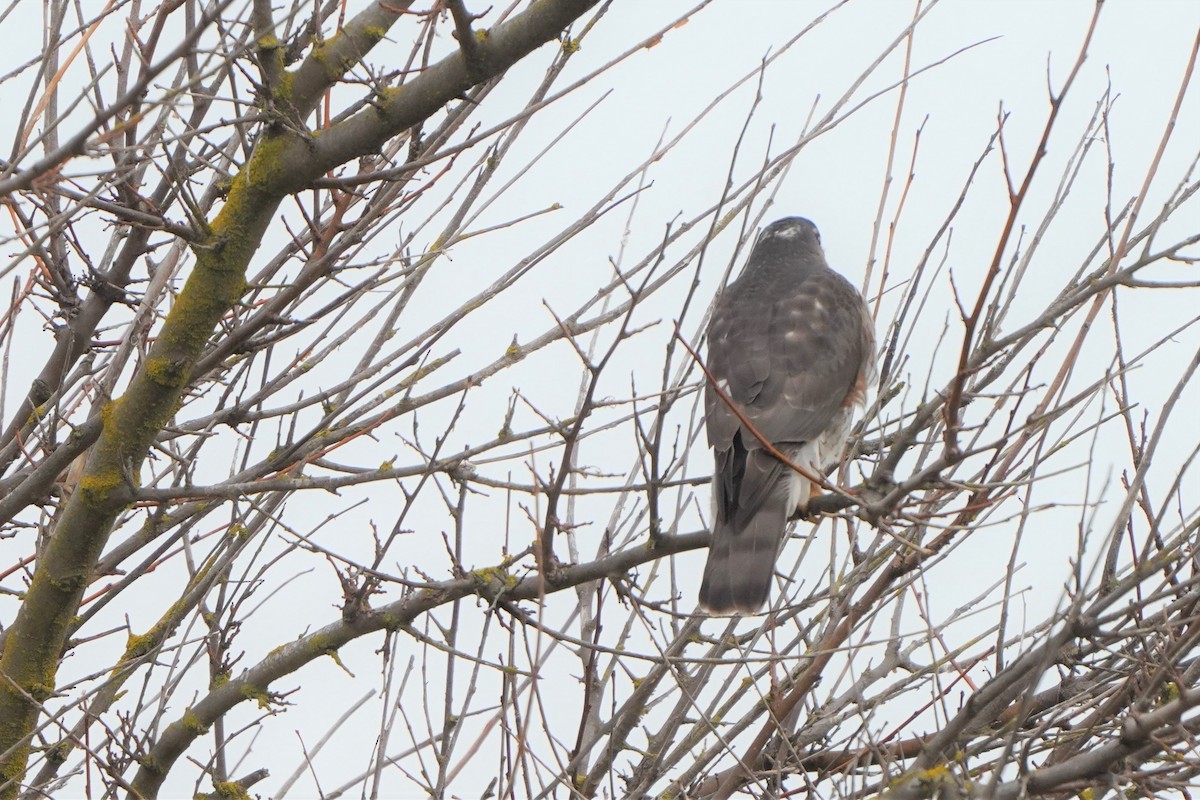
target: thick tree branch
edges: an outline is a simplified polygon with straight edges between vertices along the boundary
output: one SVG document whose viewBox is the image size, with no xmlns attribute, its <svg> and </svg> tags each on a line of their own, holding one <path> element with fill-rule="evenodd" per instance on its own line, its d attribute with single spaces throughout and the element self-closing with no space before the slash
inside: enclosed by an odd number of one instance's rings
<svg viewBox="0 0 1200 800">
<path fill-rule="evenodd" d="M 0 780 L 7 782 L 0 797 L 14 795 L 28 758 L 27 738 L 33 730 L 43 701 L 53 693 L 54 678 L 71 622 L 118 514 L 135 496 L 140 468 L 150 448 L 174 414 L 196 362 L 221 318 L 234 306 L 246 288 L 246 270 L 283 197 L 302 188 L 329 168 L 372 151 L 394 134 L 414 125 L 470 87 L 469 71 L 460 52 L 437 64 L 389 98 L 380 112 L 369 109 L 346 122 L 358 124 L 359 136 L 343 134 L 332 137 L 343 145 L 326 151 L 314 165 L 311 140 L 280 127 L 262 132 L 249 160 L 233 180 L 227 200 L 203 239 L 194 246 L 196 264 L 144 362 L 123 397 L 105 406 L 102 433 L 90 454 L 78 489 L 71 497 L 35 571 L 31 585 L 5 641 L 0 671 L 7 678 L 0 686 L 0 746 Z M 481 48 L 488 77 L 496 76 L 537 47 L 559 35 L 563 28 L 595 4 L 595 0 L 542 0 L 497 29 L 494 42 Z M 9 190 L 34 176 L 24 173 L 0 185 L 0 191 Z"/>
</svg>

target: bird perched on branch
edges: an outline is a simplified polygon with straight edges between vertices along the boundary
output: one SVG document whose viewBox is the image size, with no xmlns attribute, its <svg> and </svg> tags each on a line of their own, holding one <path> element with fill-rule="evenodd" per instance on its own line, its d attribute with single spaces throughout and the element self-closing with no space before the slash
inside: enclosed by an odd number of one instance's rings
<svg viewBox="0 0 1200 800">
<path fill-rule="evenodd" d="M 873 324 L 862 294 L 827 265 L 816 226 L 807 219 L 791 217 L 773 222 L 760 233 L 741 275 L 718 297 L 709 327 L 705 406 L 707 437 L 715 455 L 712 540 L 699 595 L 700 604 L 711 613 L 757 612 L 767 600 L 775 564 L 789 518 L 805 511 L 810 498 L 820 492 L 820 486 L 773 454 L 772 448 L 813 477 L 820 478 L 825 467 L 839 458 L 849 433 L 854 407 L 862 407 L 875 370 Z"/>
</svg>

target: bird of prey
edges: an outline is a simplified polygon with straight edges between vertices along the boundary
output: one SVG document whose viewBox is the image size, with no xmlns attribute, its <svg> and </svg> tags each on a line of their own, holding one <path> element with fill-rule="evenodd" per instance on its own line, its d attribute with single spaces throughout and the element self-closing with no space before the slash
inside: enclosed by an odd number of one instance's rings
<svg viewBox="0 0 1200 800">
<path fill-rule="evenodd" d="M 717 298 L 708 331 L 708 369 L 712 377 L 705 390 L 706 431 L 715 456 L 712 539 L 699 596 L 700 605 L 711 613 L 757 612 L 766 601 L 789 518 L 803 511 L 820 488 L 775 457 L 729 405 L 733 404 L 760 435 L 786 457 L 815 475 L 839 458 L 849 432 L 854 407 L 862 406 L 875 370 L 873 322 L 861 293 L 827 265 L 816 226 L 806 218 L 790 217 L 771 222 L 759 236 L 740 276 Z"/>
</svg>

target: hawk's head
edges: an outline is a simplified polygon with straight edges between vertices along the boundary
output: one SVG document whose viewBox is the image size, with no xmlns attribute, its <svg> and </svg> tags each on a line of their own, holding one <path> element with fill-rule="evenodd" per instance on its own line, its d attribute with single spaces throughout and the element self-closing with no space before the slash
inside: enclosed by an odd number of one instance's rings
<svg viewBox="0 0 1200 800">
<path fill-rule="evenodd" d="M 764 243 L 770 239 L 775 239 L 788 242 L 795 245 L 808 244 L 820 246 L 820 235 L 815 225 L 810 220 L 800 217 L 785 217 L 770 224 L 760 233 L 759 243 Z"/>
<path fill-rule="evenodd" d="M 762 268 L 785 267 L 789 272 L 798 268 L 815 269 L 824 266 L 824 256 L 818 231 L 813 222 L 801 217 L 787 217 L 771 223 L 761 231 L 747 264 L 747 271 L 758 265 Z"/>
</svg>

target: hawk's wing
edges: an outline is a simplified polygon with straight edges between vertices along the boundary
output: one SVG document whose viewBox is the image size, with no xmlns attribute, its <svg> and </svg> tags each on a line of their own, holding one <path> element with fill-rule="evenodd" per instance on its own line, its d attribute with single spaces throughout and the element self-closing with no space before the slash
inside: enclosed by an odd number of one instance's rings
<svg viewBox="0 0 1200 800">
<path fill-rule="evenodd" d="M 808 273 L 801 282 L 776 286 L 733 283 L 716 306 L 709 329 L 708 369 L 727 394 L 767 440 L 773 443 L 800 443 L 813 440 L 826 430 L 845 404 L 871 354 L 871 341 L 863 300 L 855 288 L 831 269 Z M 717 448 L 728 447 L 741 422 L 710 386 L 705 397 L 706 425 L 710 445 Z"/>
</svg>

